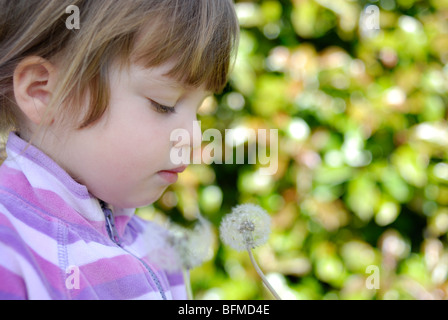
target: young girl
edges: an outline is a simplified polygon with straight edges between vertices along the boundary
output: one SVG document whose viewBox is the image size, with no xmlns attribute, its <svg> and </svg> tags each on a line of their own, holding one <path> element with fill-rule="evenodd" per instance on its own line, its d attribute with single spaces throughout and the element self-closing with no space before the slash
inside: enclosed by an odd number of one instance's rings
<svg viewBox="0 0 448 320">
<path fill-rule="evenodd" d="M 0 127 L 5 136 L 9 135 L 6 146 L 7 157 L 0 168 L 0 299 L 186 299 L 186 293 L 181 274 L 156 264 L 155 254 L 172 255 L 163 239 L 165 230 L 134 215 L 135 208 L 152 204 L 186 167 L 175 166 L 170 160 L 170 149 L 186 147 L 170 141 L 170 134 L 177 129 L 192 130 L 197 110 L 206 96 L 223 89 L 226 83 L 232 54 L 238 36 L 238 24 L 231 0 L 131 0 L 121 1 L 99 0 L 0 0 Z M 67 21 L 79 18 L 79 28 L 69 28 Z"/>
</svg>

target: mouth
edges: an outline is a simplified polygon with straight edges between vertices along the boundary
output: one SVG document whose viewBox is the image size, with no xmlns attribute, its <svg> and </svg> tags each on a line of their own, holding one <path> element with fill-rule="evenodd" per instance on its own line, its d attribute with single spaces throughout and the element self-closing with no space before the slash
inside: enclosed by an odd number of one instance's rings
<svg viewBox="0 0 448 320">
<path fill-rule="evenodd" d="M 180 173 L 184 172 L 188 166 L 182 166 L 177 168 L 166 170 L 160 171 L 163 172 L 179 173 Z"/>
<path fill-rule="evenodd" d="M 184 166 L 180 167 L 172 169 L 159 171 L 158 174 L 161 177 L 167 182 L 171 184 L 176 182 L 178 179 L 178 174 L 181 173 L 186 170 L 187 166 Z"/>
</svg>

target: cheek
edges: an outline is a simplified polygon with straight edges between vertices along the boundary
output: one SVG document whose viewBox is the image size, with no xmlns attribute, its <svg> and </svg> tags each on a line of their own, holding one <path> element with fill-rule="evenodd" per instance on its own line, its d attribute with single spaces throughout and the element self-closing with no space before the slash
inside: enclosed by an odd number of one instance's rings
<svg viewBox="0 0 448 320">
<path fill-rule="evenodd" d="M 133 159 L 138 155 L 144 155 L 149 152 L 151 154 L 164 146 L 169 139 L 169 133 L 166 140 L 165 125 L 150 108 L 146 100 L 137 98 L 122 100 L 115 100 L 111 107 L 110 113 L 104 127 L 104 140 L 108 141 L 112 148 L 122 153 L 123 157 L 134 155 Z"/>
<path fill-rule="evenodd" d="M 119 137 L 114 140 L 115 148 L 125 157 L 123 158 L 130 157 L 137 160 L 140 158 L 150 158 L 154 159 L 163 157 L 170 147 L 170 140 L 169 142 L 170 133 L 165 132 L 164 129 L 159 127 L 155 124 L 146 123 L 146 124 L 139 127 L 133 127 L 126 131 L 122 131 Z"/>
<path fill-rule="evenodd" d="M 170 134 L 167 130 L 167 126 L 163 126 L 155 121 L 143 121 L 134 119 L 128 121 L 123 123 L 111 132 L 107 139 L 109 142 L 106 150 L 108 165 L 107 163 L 108 170 L 117 170 L 117 172 L 123 179 L 133 177 L 144 175 L 152 171 L 158 171 L 166 168 L 166 165 L 169 161 L 171 144 L 169 140 Z"/>
</svg>

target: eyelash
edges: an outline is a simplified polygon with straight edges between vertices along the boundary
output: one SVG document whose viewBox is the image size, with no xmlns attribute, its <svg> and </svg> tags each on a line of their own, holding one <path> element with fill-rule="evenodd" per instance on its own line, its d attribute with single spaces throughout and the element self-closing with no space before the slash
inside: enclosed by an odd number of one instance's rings
<svg viewBox="0 0 448 320">
<path fill-rule="evenodd" d="M 176 113 L 175 108 L 176 107 L 170 107 L 162 105 L 150 99 L 148 99 L 152 105 L 153 105 L 157 112 L 165 114 L 170 113 Z"/>
</svg>

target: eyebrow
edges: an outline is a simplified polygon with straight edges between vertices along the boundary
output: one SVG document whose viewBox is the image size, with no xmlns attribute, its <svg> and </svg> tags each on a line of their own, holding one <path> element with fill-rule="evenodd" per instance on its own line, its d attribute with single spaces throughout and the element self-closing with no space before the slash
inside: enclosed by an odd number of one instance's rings
<svg viewBox="0 0 448 320">
<path fill-rule="evenodd" d="M 180 90 L 184 89 L 184 87 L 176 81 L 173 79 L 168 78 L 163 75 L 162 76 L 146 75 L 145 74 L 144 78 L 149 81 L 151 81 L 163 86 L 167 86 L 171 88 Z"/>
<path fill-rule="evenodd" d="M 153 75 L 155 74 L 144 72 L 143 78 L 148 81 L 150 81 L 154 82 L 159 85 L 171 88 L 175 90 L 179 90 L 183 92 L 193 88 L 195 88 L 190 86 L 184 85 L 180 83 L 176 80 L 168 76 L 167 77 L 167 73 L 159 74 Z M 214 92 L 210 90 L 206 90 L 205 93 L 205 98 L 209 96 L 214 94 Z"/>
</svg>

